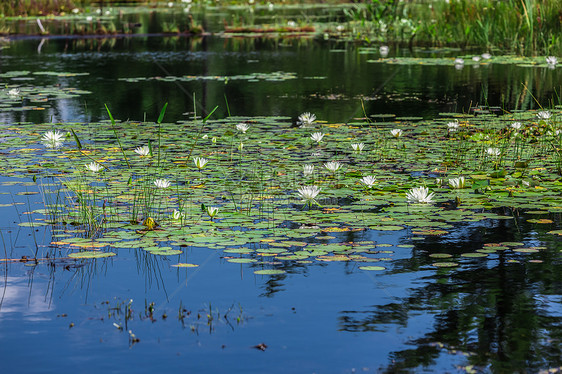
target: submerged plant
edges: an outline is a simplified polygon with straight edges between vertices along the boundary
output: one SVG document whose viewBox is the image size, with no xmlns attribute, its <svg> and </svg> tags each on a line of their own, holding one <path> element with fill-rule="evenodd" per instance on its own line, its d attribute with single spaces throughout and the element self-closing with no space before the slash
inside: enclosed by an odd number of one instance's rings
<svg viewBox="0 0 562 374">
<path fill-rule="evenodd" d="M 428 188 L 424 187 L 419 187 L 415 188 L 412 188 L 407 192 L 406 196 L 408 200 L 408 201 L 416 203 L 432 203 L 433 201 L 432 199 L 434 195 L 434 193 L 429 193 L 429 192 Z"/>
</svg>

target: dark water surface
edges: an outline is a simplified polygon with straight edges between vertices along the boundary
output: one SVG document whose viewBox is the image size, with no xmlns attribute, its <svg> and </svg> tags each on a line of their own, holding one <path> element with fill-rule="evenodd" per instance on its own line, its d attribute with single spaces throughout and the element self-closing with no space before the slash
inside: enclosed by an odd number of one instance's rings
<svg viewBox="0 0 562 374">
<path fill-rule="evenodd" d="M 114 258 L 80 262 L 28 263 L 0 263 L 0 366 L 5 373 L 193 372 L 212 373 L 462 372 L 469 365 L 482 372 L 532 372 L 562 366 L 562 290 L 560 254 L 562 243 L 546 231 L 560 229 L 561 216 L 551 213 L 552 225 L 526 224 L 524 214 L 511 221 L 496 220 L 459 224 L 448 234 L 414 241 L 408 230 L 393 232 L 366 231 L 353 238 L 389 244 L 393 260 L 384 272 L 364 272 L 351 263 L 286 264 L 284 275 L 254 275 L 251 265 L 226 263 L 220 250 L 189 247 L 175 257 L 154 256 L 136 249 L 120 249 Z M 143 36 L 111 39 L 48 39 L 37 53 L 41 39 L 16 40 L 0 53 L 0 73 L 19 70 L 90 73 L 85 76 L 39 76 L 30 81 L 2 79 L 7 84 L 63 85 L 93 92 L 76 98 L 53 101 L 45 111 L 1 112 L 1 122 L 85 122 L 106 120 L 105 103 L 119 120 L 155 120 L 165 102 L 169 103 L 166 120 L 173 122 L 193 115 L 194 97 L 199 115 L 219 105 L 216 117 L 226 117 L 225 95 L 232 115 L 279 115 L 295 117 L 306 110 L 315 113 L 321 121 L 345 122 L 362 115 L 361 98 L 367 113 L 434 118 L 441 112 L 465 112 L 477 104 L 522 109 L 535 108 L 538 104 L 524 95 L 523 81 L 542 105 L 548 104 L 558 86 L 558 70 L 492 65 L 458 70 L 451 66 L 402 66 L 367 63 L 379 53 L 363 54 L 351 43 L 290 39 L 201 38 Z M 49 226 L 32 229 L 17 224 L 28 217 L 21 213 L 42 207 L 42 196 L 17 194 L 37 190 L 36 184 L 6 186 L 13 179 L 2 177 L 2 203 L 21 203 L 1 208 L 2 258 L 33 257 L 37 251 L 57 258 L 57 249 L 49 246 L 53 232 Z M 486 260 L 464 258 L 457 269 L 436 269 L 428 252 L 460 253 L 481 248 L 484 244 L 508 241 L 546 248 L 533 255 L 496 252 Z M 119 78 L 186 76 L 220 76 L 226 79 L 182 81 L 124 81 Z M 277 72 L 295 78 L 278 81 L 239 79 L 235 76 Z M 427 51 L 392 50 L 391 55 L 427 55 Z M 183 269 L 169 266 L 178 262 L 200 263 L 199 268 Z M 350 241 L 349 237 L 336 233 L 334 241 Z M 124 317 L 131 299 L 132 319 Z M 126 330 L 140 339 L 137 343 Z"/>
</svg>

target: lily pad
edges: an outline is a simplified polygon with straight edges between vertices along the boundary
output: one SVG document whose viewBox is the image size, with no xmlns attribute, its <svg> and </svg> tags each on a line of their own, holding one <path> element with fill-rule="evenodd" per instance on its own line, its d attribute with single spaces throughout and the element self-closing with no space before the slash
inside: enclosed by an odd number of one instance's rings
<svg viewBox="0 0 562 374">
<path fill-rule="evenodd" d="M 263 275 L 275 275 L 282 274 L 286 273 L 286 271 L 278 269 L 270 269 L 266 270 L 258 270 L 254 271 L 254 274 Z"/>
<path fill-rule="evenodd" d="M 112 252 L 89 251 L 88 251 L 82 251 L 84 252 L 79 252 L 71 253 L 67 256 L 71 258 L 82 259 L 103 258 L 115 256 L 116 254 Z"/>
</svg>

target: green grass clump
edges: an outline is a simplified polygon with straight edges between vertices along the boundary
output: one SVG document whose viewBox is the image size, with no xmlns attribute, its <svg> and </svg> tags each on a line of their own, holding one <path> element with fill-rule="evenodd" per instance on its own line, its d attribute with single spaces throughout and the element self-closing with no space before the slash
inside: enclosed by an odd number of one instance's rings
<svg viewBox="0 0 562 374">
<path fill-rule="evenodd" d="M 345 13 L 358 25 L 359 36 L 372 40 L 415 44 L 440 45 L 453 45 L 461 47 L 476 46 L 488 48 L 499 48 L 526 54 L 537 52 L 553 53 L 562 51 L 560 14 L 562 14 L 562 2 L 541 0 L 510 0 L 506 1 L 488 0 L 439 0 L 428 3 L 424 2 L 401 2 L 393 0 L 371 0 Z"/>
</svg>

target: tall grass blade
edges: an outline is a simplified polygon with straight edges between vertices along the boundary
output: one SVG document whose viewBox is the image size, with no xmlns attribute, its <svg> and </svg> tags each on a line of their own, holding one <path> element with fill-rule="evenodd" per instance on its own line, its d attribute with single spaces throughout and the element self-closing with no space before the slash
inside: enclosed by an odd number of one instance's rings
<svg viewBox="0 0 562 374">
<path fill-rule="evenodd" d="M 71 128 L 70 130 L 76 142 L 76 145 L 79 151 L 80 150 L 83 148 L 81 142 L 78 137 L 74 130 Z"/>
<path fill-rule="evenodd" d="M 109 117 L 111 121 L 113 131 L 119 146 L 123 155 L 128 168 L 131 168 L 131 166 L 127 157 L 125 153 L 116 130 L 115 125 L 115 121 L 108 107 L 107 108 L 107 104 L 104 104 L 105 107 L 108 113 Z"/>
<path fill-rule="evenodd" d="M 231 114 L 229 108 L 228 101 L 225 93 L 224 96 L 224 97 L 226 105 L 228 116 L 229 117 L 231 117 Z"/>
<path fill-rule="evenodd" d="M 160 165 L 160 158 L 161 152 L 160 154 L 161 144 L 161 124 L 165 114 L 166 109 L 168 105 L 167 101 L 161 111 L 157 121 L 158 127 L 158 158 L 157 162 L 158 168 Z M 152 156 L 152 152 L 151 150 L 151 154 Z"/>
</svg>

